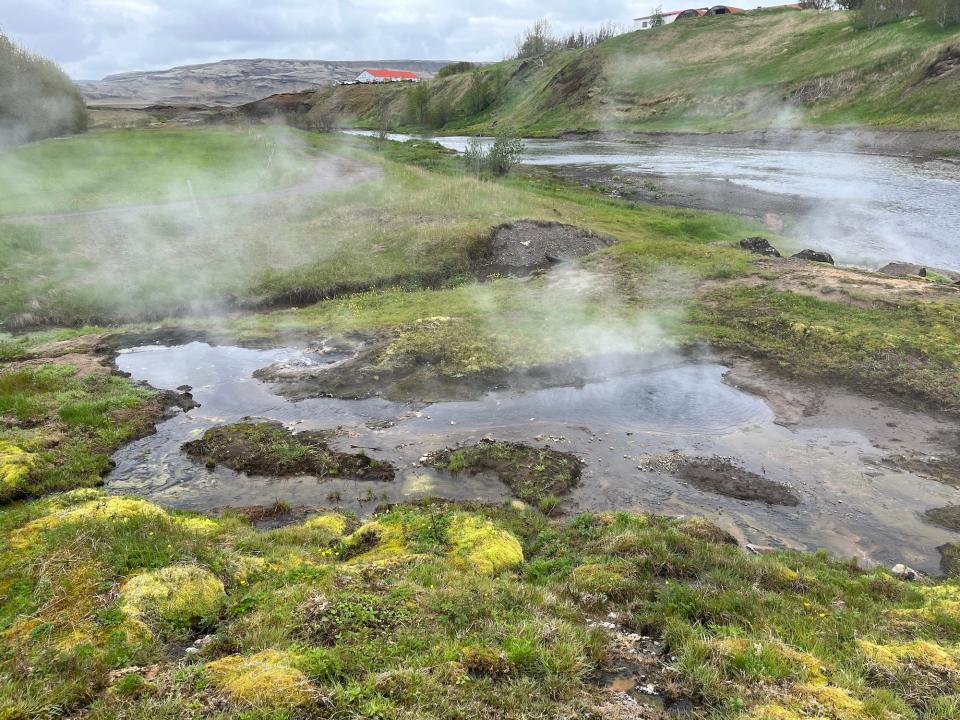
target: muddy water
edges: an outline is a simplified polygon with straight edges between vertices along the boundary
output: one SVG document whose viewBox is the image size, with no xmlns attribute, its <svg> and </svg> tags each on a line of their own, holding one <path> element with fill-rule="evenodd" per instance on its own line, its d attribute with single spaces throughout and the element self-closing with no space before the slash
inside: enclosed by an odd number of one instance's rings
<svg viewBox="0 0 960 720">
<path fill-rule="evenodd" d="M 359 401 L 320 399 L 290 402 L 250 376 L 255 369 L 284 359 L 328 364 L 343 359 L 335 353 L 311 356 L 296 348 L 256 350 L 193 343 L 177 347 L 150 346 L 120 353 L 118 367 L 156 387 L 170 389 L 189 384 L 200 407 L 161 423 L 156 434 L 125 447 L 115 455 L 116 469 L 106 478 L 109 491 L 140 494 L 165 504 L 202 510 L 225 505 L 268 504 L 279 498 L 293 505 L 339 505 L 364 514 L 378 503 L 434 495 L 455 499 L 504 500 L 509 494 L 500 482 L 490 477 L 460 478 L 420 467 L 417 460 L 427 452 L 460 442 L 474 442 L 484 437 L 548 444 L 580 455 L 588 466 L 581 484 L 565 502 L 566 511 L 619 509 L 708 516 L 746 542 L 808 549 L 825 548 L 834 553 L 887 564 L 902 562 L 933 573 L 938 567 L 937 545 L 957 539 L 955 534 L 928 525 L 919 518 L 925 509 L 959 501 L 958 490 L 879 465 L 883 452 L 858 431 L 832 425 L 791 430 L 776 424 L 774 414 L 763 400 L 723 383 L 724 366 L 680 361 L 673 366 L 615 377 L 576 388 L 553 388 L 524 394 L 492 393 L 477 401 L 437 403 L 420 407 L 374 399 Z M 267 478 L 243 476 L 223 467 L 210 471 L 180 454 L 179 446 L 212 426 L 250 416 L 280 420 L 295 429 L 342 428 L 334 444 L 341 448 L 364 447 L 374 456 L 394 462 L 400 469 L 396 482 L 375 484 L 338 479 L 320 482 L 313 478 Z M 640 456 L 673 450 L 701 456 L 718 455 L 738 458 L 747 469 L 795 488 L 803 499 L 798 507 L 776 507 L 736 500 L 698 490 L 667 476 L 637 470 Z M 872 405 L 881 415 L 895 411 Z"/>
<path fill-rule="evenodd" d="M 709 193 L 716 189 L 716 181 L 797 200 L 798 214 L 786 232 L 802 244 L 830 251 L 839 261 L 874 268 L 896 259 L 960 271 L 960 163 L 937 160 L 919 161 L 906 158 L 855 153 L 837 145 L 817 149 L 787 150 L 694 146 L 672 143 L 654 144 L 593 140 L 555 140 L 527 139 L 524 163 L 545 166 L 603 166 L 616 176 L 664 176 L 668 178 L 705 181 L 700 192 Z M 461 152 L 471 138 L 461 137 L 428 138 Z M 403 140 L 412 136 L 395 135 L 394 139 Z"/>
</svg>

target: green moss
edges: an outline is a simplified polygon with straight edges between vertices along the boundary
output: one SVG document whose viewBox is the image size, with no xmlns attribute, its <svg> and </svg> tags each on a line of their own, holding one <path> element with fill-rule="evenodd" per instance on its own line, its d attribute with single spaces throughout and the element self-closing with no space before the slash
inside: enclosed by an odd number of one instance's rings
<svg viewBox="0 0 960 720">
<path fill-rule="evenodd" d="M 428 457 L 426 464 L 456 473 L 478 474 L 484 472 L 490 472 L 498 476 L 500 480 L 510 487 L 516 497 L 526 502 L 535 504 L 546 498 L 567 493 L 579 480 L 582 464 L 575 455 L 547 448 L 538 448 L 519 443 L 501 442 L 486 440 L 471 446 L 432 453 Z"/>
<path fill-rule="evenodd" d="M 120 591 L 121 602 L 124 610 L 131 618 L 153 625 L 163 623 L 176 627 L 186 628 L 214 617 L 221 607 L 226 597 L 223 583 L 206 569 L 193 565 L 176 565 L 136 575 L 125 582 Z"/>
</svg>

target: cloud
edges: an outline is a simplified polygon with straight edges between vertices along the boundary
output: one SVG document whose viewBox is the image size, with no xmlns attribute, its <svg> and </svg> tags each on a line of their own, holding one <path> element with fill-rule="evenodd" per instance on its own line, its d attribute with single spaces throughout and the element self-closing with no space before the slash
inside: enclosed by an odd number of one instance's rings
<svg viewBox="0 0 960 720">
<path fill-rule="evenodd" d="M 31 0 L 0 0 L 0 26 L 12 39 L 34 51 L 55 59 L 74 79 L 96 79 L 111 73 L 142 69 L 156 69 L 235 57 L 268 57 L 314 59 L 435 59 L 500 60 L 513 49 L 515 38 L 538 17 L 547 17 L 558 32 L 612 21 L 628 26 L 635 14 L 636 4 L 625 0 L 602 0 L 590 4 L 576 1 L 490 0 L 482 4 L 457 0 L 440 3 L 430 0 L 276 0 L 269 3 L 255 0 Z"/>
<path fill-rule="evenodd" d="M 155 69 L 233 58 L 254 57 L 341 60 L 410 59 L 496 61 L 511 53 L 518 35 L 535 20 L 545 16 L 557 33 L 613 22 L 629 28 L 634 17 L 652 11 L 654 4 L 615 0 L 599 0 L 589 3 L 578 0 L 488 0 L 482 3 L 457 0 L 280 0 L 67 0 L 0 0 L 0 28 L 17 42 L 60 63 L 73 78 L 87 80 L 118 72 Z"/>
</svg>

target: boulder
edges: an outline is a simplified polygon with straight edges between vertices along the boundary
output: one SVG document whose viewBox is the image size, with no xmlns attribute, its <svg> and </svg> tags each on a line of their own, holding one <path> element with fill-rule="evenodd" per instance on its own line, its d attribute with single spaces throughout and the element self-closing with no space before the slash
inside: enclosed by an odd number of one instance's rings
<svg viewBox="0 0 960 720">
<path fill-rule="evenodd" d="M 915 580 L 919 578 L 919 573 L 911 568 L 908 567 L 901 563 L 892 566 L 891 570 L 892 574 L 902 580 L 911 581 Z"/>
<path fill-rule="evenodd" d="M 893 262 L 884 266 L 879 269 L 880 273 L 896 277 L 917 276 L 926 277 L 927 273 L 926 267 L 919 265 L 909 263 Z"/>
<path fill-rule="evenodd" d="M 755 254 L 778 258 L 782 256 L 779 251 L 771 245 L 766 238 L 756 236 L 747 238 L 740 240 L 740 246 L 745 249 Z"/>
<path fill-rule="evenodd" d="M 792 258 L 834 265 L 834 258 L 827 252 L 809 249 L 805 249 L 791 256 L 794 257 Z"/>
</svg>

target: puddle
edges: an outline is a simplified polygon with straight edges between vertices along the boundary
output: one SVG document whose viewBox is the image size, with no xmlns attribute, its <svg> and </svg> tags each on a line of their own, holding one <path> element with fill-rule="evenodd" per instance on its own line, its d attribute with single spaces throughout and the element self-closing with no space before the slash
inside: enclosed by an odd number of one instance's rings
<svg viewBox="0 0 960 720">
<path fill-rule="evenodd" d="M 419 466 L 422 455 L 459 443 L 474 443 L 485 437 L 544 445 L 577 454 L 587 464 L 580 484 L 562 504 L 567 512 L 608 509 L 706 515 L 744 542 L 808 549 L 825 548 L 834 554 L 891 565 L 899 561 L 932 574 L 939 570 L 938 545 L 957 540 L 956 534 L 923 521 L 925 510 L 958 502 L 960 491 L 878 463 L 884 453 L 859 432 L 835 425 L 789 429 L 776 425 L 773 411 L 759 398 L 723 383 L 723 365 L 680 361 L 677 365 L 613 377 L 579 387 L 552 388 L 526 393 L 492 392 L 479 400 L 415 406 L 376 398 L 363 400 L 312 399 L 293 402 L 274 393 L 270 386 L 251 378 L 255 370 L 275 362 L 335 363 L 346 357 L 337 351 L 313 355 L 296 348 L 257 350 L 192 343 L 175 347 L 152 346 L 124 351 L 117 357 L 118 368 L 158 388 L 173 389 L 189 384 L 199 407 L 159 424 L 157 433 L 126 446 L 115 455 L 116 469 L 105 479 L 110 492 L 135 493 L 167 505 L 202 510 L 228 505 L 267 505 L 279 499 L 293 506 L 339 506 L 365 514 L 378 504 L 435 495 L 457 500 L 502 501 L 510 496 L 507 487 L 490 476 L 458 477 Z M 270 478 L 244 476 L 222 467 L 210 471 L 181 454 L 180 444 L 197 438 L 210 426 L 239 421 L 247 416 L 283 422 L 296 431 L 341 428 L 331 446 L 343 452 L 363 448 L 373 457 L 390 461 L 399 469 L 395 482 L 375 483 L 338 479 L 321 482 L 312 477 Z M 790 486 L 801 499 L 796 507 L 773 506 L 716 495 L 655 471 L 643 471 L 643 457 L 677 451 L 696 457 L 734 457 L 744 469 L 769 481 Z M 870 412 L 887 412 L 875 402 L 865 403 Z"/>
</svg>

